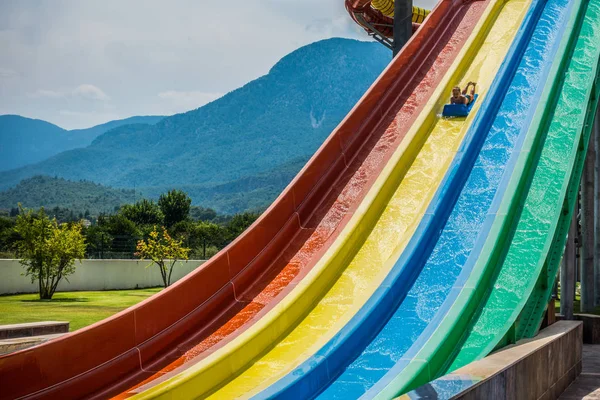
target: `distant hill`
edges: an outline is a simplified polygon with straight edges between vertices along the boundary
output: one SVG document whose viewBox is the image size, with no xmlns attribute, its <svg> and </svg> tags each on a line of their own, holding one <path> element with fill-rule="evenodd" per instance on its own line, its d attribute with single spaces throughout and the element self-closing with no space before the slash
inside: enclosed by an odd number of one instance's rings
<svg viewBox="0 0 600 400">
<path fill-rule="evenodd" d="M 87 210 L 94 215 L 101 213 L 113 212 L 115 208 L 122 204 L 133 203 L 136 197 L 133 190 L 125 189 L 115 189 L 87 181 L 73 182 L 60 178 L 53 178 L 45 176 L 37 176 L 24 180 L 15 187 L 7 191 L 0 193 L 0 209 L 8 209 L 16 207 L 19 202 L 26 208 L 36 208 L 43 206 L 47 208 L 59 207 L 66 208 L 82 213 Z"/>
<path fill-rule="evenodd" d="M 77 147 L 84 147 L 92 143 L 95 138 L 110 130 L 121 126 L 133 124 L 139 124 L 154 125 L 166 117 L 164 116 L 133 116 L 125 119 L 115 120 L 86 129 L 78 129 L 67 131 L 74 136 L 80 137 L 86 142 L 85 145 Z"/>
<path fill-rule="evenodd" d="M 154 124 L 161 120 L 164 116 L 142 116 L 113 121 L 86 129 L 81 129 L 68 131 L 45 121 L 14 115 L 0 115 L 0 171 L 12 169 L 41 161 L 66 150 L 88 146 L 95 138 L 111 129 L 128 124 Z"/>
<path fill-rule="evenodd" d="M 153 126 L 132 124 L 113 129 L 97 137 L 89 147 L 64 152 L 37 164 L 0 173 L 0 190 L 13 186 L 23 179 L 36 175 L 57 176 L 77 181 L 83 179 L 115 187 L 135 187 L 152 196 L 174 186 L 189 191 L 195 204 L 211 207 L 221 212 L 235 212 L 270 202 L 292 178 L 357 101 L 391 59 L 391 53 L 380 44 L 344 39 L 328 39 L 300 48 L 279 61 L 266 76 L 257 79 L 215 101 L 195 110 L 165 118 Z"/>
<path fill-rule="evenodd" d="M 271 170 L 242 178 L 222 184 L 212 186 L 194 185 L 177 185 L 178 188 L 188 193 L 193 200 L 193 204 L 213 209 L 222 214 L 232 214 L 245 211 L 251 211 L 264 210 L 281 192 L 308 160 L 308 158 L 299 158 L 282 164 Z M 167 185 L 162 187 L 144 187 L 136 189 L 145 197 L 157 199 L 160 194 L 170 190 L 172 186 Z"/>
<path fill-rule="evenodd" d="M 25 208 L 38 208 L 42 206 L 49 208 L 59 207 L 73 210 L 76 214 L 88 211 L 93 215 L 112 212 L 121 205 L 135 202 L 143 197 L 157 200 L 160 195 L 170 190 L 171 186 L 129 189 L 116 189 L 87 181 L 71 181 L 56 177 L 36 176 L 22 181 L 15 187 L 0 193 L 0 209 L 10 209 L 16 207 L 20 201 Z M 213 209 L 222 214 L 234 214 L 238 212 L 264 210 L 277 196 L 307 161 L 306 159 L 297 159 L 282 165 L 271 171 L 247 177 L 221 185 L 206 187 L 195 185 L 178 186 L 191 196 L 194 204 Z"/>
</svg>

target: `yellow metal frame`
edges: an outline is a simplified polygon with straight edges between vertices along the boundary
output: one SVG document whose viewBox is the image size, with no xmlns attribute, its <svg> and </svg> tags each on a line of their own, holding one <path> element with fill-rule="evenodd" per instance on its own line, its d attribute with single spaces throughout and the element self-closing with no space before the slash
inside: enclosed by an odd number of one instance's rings
<svg viewBox="0 0 600 400">
<path fill-rule="evenodd" d="M 395 0 L 372 0 L 371 5 L 374 9 L 379 10 L 383 14 L 388 17 L 393 18 L 395 14 L 394 13 L 394 8 Z M 412 22 L 417 23 L 422 23 L 431 11 L 420 7 L 412 6 Z"/>
</svg>

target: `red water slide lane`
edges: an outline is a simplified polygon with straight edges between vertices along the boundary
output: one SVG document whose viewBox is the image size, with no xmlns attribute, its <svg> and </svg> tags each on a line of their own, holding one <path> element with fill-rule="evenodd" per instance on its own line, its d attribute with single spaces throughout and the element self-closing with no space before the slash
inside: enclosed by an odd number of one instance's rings
<svg viewBox="0 0 600 400">
<path fill-rule="evenodd" d="M 453 15 L 455 17 L 442 21 L 448 24 L 447 38 L 454 36 L 453 40 L 442 39 L 434 44 L 419 42 L 425 46 L 429 45 L 430 53 L 421 65 L 421 73 L 412 77 L 411 84 L 398 93 L 396 104 L 387 111 L 385 117 L 393 119 L 391 124 L 382 123 L 375 129 L 370 137 L 362 146 L 345 172 L 350 178 L 341 177 L 329 193 L 329 198 L 322 202 L 308 224 L 309 228 L 317 225 L 308 240 L 304 240 L 302 247 L 294 256 L 284 269 L 278 273 L 260 293 L 253 292 L 249 293 L 250 303 L 213 333 L 186 352 L 176 360 L 151 376 L 115 397 L 117 399 L 126 398 L 149 388 L 190 367 L 238 336 L 277 304 L 284 297 L 288 294 L 318 260 L 344 226 L 366 193 L 418 114 L 461 47 L 479 18 L 485 6 L 479 5 L 470 10 L 454 8 L 444 10 L 446 17 Z M 453 31 L 458 23 L 466 25 L 461 31 Z M 448 57 L 431 58 L 443 54 Z M 464 15 L 470 23 L 463 22 Z M 339 206 L 335 207 L 328 206 L 334 203 Z M 327 237 L 325 243 L 320 239 Z M 428 84 L 434 82 L 433 87 Z"/>
<path fill-rule="evenodd" d="M 110 318 L 40 346 L 0 357 L 0 398 L 61 398 L 104 397 L 117 393 L 146 378 L 168 364 L 204 351 L 258 318 L 282 296 L 314 265 L 344 226 L 385 163 L 399 143 L 471 32 L 487 2 L 464 2 L 460 0 L 443 0 L 411 41 L 379 78 L 274 203 L 248 231 L 204 265 L 168 289 Z"/>
</svg>

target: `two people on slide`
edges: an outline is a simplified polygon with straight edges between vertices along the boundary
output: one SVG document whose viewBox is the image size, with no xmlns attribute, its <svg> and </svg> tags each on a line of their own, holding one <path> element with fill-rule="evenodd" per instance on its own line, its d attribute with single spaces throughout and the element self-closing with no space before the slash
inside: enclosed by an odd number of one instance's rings
<svg viewBox="0 0 600 400">
<path fill-rule="evenodd" d="M 476 82 L 472 82 L 470 81 L 462 92 L 459 86 L 455 86 L 452 90 L 452 95 L 450 99 L 450 104 L 460 104 L 469 105 L 473 100 L 475 95 L 476 89 Z M 472 85 L 472 88 L 469 93 L 469 89 Z"/>
</svg>

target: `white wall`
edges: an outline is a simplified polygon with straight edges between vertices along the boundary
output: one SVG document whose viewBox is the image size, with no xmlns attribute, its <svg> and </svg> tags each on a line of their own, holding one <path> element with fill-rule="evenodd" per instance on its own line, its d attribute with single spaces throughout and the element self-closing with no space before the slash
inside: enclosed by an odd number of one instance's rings
<svg viewBox="0 0 600 400">
<path fill-rule="evenodd" d="M 150 261 L 128 260 L 83 260 L 82 262 L 76 261 L 76 272 L 68 277 L 69 283 L 63 278 L 56 291 L 77 291 L 121 289 L 129 289 L 162 286 L 162 280 L 158 266 L 154 264 L 146 268 Z M 30 278 L 23 275 L 25 268 L 16 260 L 0 259 L 0 294 L 23 293 L 37 293 L 38 289 L 37 282 L 32 283 Z M 198 260 L 180 261 L 175 264 L 172 279 L 172 284 L 205 262 Z"/>
</svg>

